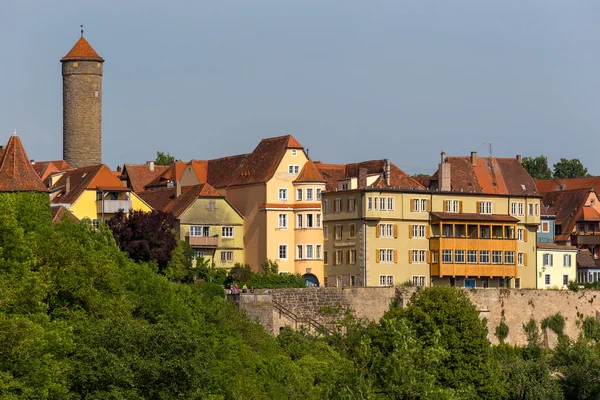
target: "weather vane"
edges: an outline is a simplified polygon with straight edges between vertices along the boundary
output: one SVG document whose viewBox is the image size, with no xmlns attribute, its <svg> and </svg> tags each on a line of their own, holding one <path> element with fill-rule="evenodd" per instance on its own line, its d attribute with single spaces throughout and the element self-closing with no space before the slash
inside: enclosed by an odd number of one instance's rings
<svg viewBox="0 0 600 400">
<path fill-rule="evenodd" d="M 83 25 L 80 25 L 81 29 L 81 36 L 83 39 L 84 30 L 83 29 Z"/>
</svg>

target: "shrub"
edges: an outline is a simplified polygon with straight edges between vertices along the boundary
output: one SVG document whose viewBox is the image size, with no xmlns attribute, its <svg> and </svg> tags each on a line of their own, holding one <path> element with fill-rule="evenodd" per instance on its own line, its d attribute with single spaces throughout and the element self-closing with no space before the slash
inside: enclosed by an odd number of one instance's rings
<svg viewBox="0 0 600 400">
<path fill-rule="evenodd" d="M 509 328 L 505 321 L 503 316 L 500 323 L 495 329 L 495 335 L 498 339 L 501 344 L 504 344 L 505 340 L 507 337 L 509 332 Z"/>
<path fill-rule="evenodd" d="M 558 335 L 562 335 L 564 330 L 565 323 L 564 318 L 559 314 L 561 313 L 556 313 L 554 316 L 548 317 L 543 320 L 541 325 L 543 329 L 549 328 Z"/>
</svg>

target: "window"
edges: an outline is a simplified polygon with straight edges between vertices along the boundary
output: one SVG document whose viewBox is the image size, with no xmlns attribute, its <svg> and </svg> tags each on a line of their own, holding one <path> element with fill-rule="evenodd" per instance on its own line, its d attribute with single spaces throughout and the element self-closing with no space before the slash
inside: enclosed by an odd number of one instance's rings
<svg viewBox="0 0 600 400">
<path fill-rule="evenodd" d="M 279 245 L 279 249 L 278 253 L 280 261 L 281 260 L 287 260 L 287 252 L 288 246 L 284 244 L 285 245 Z"/>
<path fill-rule="evenodd" d="M 380 286 L 393 286 L 394 278 L 393 276 L 380 275 Z"/>
<path fill-rule="evenodd" d="M 190 226 L 190 236 L 210 236 L 210 227 L 206 226 Z"/>
<path fill-rule="evenodd" d="M 342 262 L 342 250 L 336 250 L 335 253 L 335 259 L 334 261 L 335 265 L 340 265 Z"/>
<path fill-rule="evenodd" d="M 297 245 L 296 254 L 296 259 L 303 259 L 303 246 L 301 245 Z"/>
<path fill-rule="evenodd" d="M 551 275 L 549 274 L 545 274 L 545 276 L 544 281 L 545 285 L 550 285 L 551 283 Z"/>
<path fill-rule="evenodd" d="M 552 267 L 553 265 L 553 255 L 548 253 L 544 253 L 543 256 L 543 266 L 547 266 Z"/>
<path fill-rule="evenodd" d="M 427 208 L 428 208 L 427 205 L 427 201 L 426 199 L 422 199 L 420 200 L 421 206 L 421 211 L 424 212 L 428 211 Z"/>
<path fill-rule="evenodd" d="M 350 275 L 350 283 L 352 287 L 356 286 L 356 276 L 352 275 L 351 277 Z"/>
<path fill-rule="evenodd" d="M 337 213 L 341 212 L 341 199 L 336 199 L 335 201 L 335 205 L 334 212 Z"/>
<path fill-rule="evenodd" d="M 303 226 L 303 216 L 302 214 L 298 214 L 296 217 L 297 222 L 296 227 L 298 228 L 302 228 Z"/>
<path fill-rule="evenodd" d="M 524 239 L 524 230 L 522 228 L 518 228 L 520 229 L 517 229 L 517 240 L 519 241 L 523 241 Z"/>
<path fill-rule="evenodd" d="M 220 256 L 221 262 L 233 262 L 233 251 L 222 251 Z"/>
<path fill-rule="evenodd" d="M 542 232 L 545 233 L 549 233 L 549 222 L 547 221 L 543 221 L 542 224 Z"/>
<path fill-rule="evenodd" d="M 342 237 L 342 225 L 336 225 L 335 234 L 335 239 L 341 239 Z"/>
<path fill-rule="evenodd" d="M 302 201 L 303 197 L 303 190 L 301 188 L 297 188 L 299 189 L 296 189 L 296 200 L 298 201 Z"/>
<path fill-rule="evenodd" d="M 424 276 L 413 276 L 412 278 L 414 287 L 415 286 L 425 286 L 426 281 L 426 277 Z"/>
<path fill-rule="evenodd" d="M 287 201 L 288 197 L 287 196 L 287 189 L 283 188 L 278 190 L 278 197 L 280 201 Z"/>
<path fill-rule="evenodd" d="M 306 247 L 306 259 L 313 259 L 314 257 L 314 245 L 310 244 L 307 244 Z"/>
<path fill-rule="evenodd" d="M 377 210 L 378 210 L 378 197 L 375 197 L 374 200 L 374 209 Z"/>
<path fill-rule="evenodd" d="M 393 211 L 394 209 L 394 199 L 395 198 L 391 197 L 389 198 L 388 199 L 388 210 Z"/>
<path fill-rule="evenodd" d="M 419 212 L 420 210 L 420 206 L 419 208 L 420 202 L 420 200 L 418 199 L 413 199 L 413 203 L 412 210 L 415 212 Z"/>
<path fill-rule="evenodd" d="M 426 261 L 426 250 L 412 250 L 412 263 L 425 263 Z"/>
<path fill-rule="evenodd" d="M 313 214 L 306 214 L 306 228 L 314 228 L 313 220 L 314 216 Z"/>
<path fill-rule="evenodd" d="M 517 215 L 517 204 L 516 202 L 512 202 L 511 205 L 511 215 Z"/>
<path fill-rule="evenodd" d="M 316 199 L 317 201 L 321 201 L 322 197 L 322 189 L 318 188 L 316 190 Z"/>
<path fill-rule="evenodd" d="M 455 263 L 465 263 L 465 251 L 463 250 L 455 250 Z"/>
<path fill-rule="evenodd" d="M 324 213 L 327 213 L 328 211 L 328 203 L 326 199 L 325 201 L 324 199 L 322 208 Z"/>
<path fill-rule="evenodd" d="M 490 251 L 488 250 L 481 250 L 480 253 L 480 264 L 489 264 L 490 262 Z"/>
<path fill-rule="evenodd" d="M 380 210 L 386 210 L 386 198 L 382 197 L 381 199 L 380 197 Z"/>
<path fill-rule="evenodd" d="M 234 236 L 234 228 L 232 227 L 222 227 L 222 237 L 225 238 L 233 238 Z"/>
<path fill-rule="evenodd" d="M 431 252 L 432 259 L 432 263 L 437 263 L 439 260 L 439 252 L 436 250 L 435 250 Z"/>
<path fill-rule="evenodd" d="M 355 198 L 350 198 L 348 201 L 348 212 L 353 212 L 355 209 Z"/>
<path fill-rule="evenodd" d="M 294 156 L 298 155 L 297 154 L 297 150 L 296 149 L 292 149 L 291 151 L 291 155 Z"/>
<path fill-rule="evenodd" d="M 518 214 L 519 216 L 523 216 L 524 214 L 524 203 L 518 203 Z"/>
<path fill-rule="evenodd" d="M 484 202 L 480 202 L 479 205 L 479 213 L 482 214 L 492 214 L 492 203 L 491 201 L 488 201 Z"/>
<path fill-rule="evenodd" d="M 328 240 L 328 226 L 324 226 L 323 228 L 323 232 L 324 240 Z"/>
<path fill-rule="evenodd" d="M 350 224 L 349 227 L 349 238 L 355 238 L 355 224 Z"/>
<path fill-rule="evenodd" d="M 342 287 L 342 278 L 341 276 L 337 276 L 337 281 L 336 286 L 338 287 Z"/>
<path fill-rule="evenodd" d="M 315 246 L 315 258 L 317 259 L 321 259 L 322 257 L 322 245 L 318 244 L 316 245 Z"/>
<path fill-rule="evenodd" d="M 453 203 L 453 211 L 454 213 L 458 213 L 460 209 L 460 201 L 456 200 L 454 200 Z"/>
<path fill-rule="evenodd" d="M 505 256 L 504 263 L 507 264 L 514 264 L 514 251 L 505 251 L 504 256 Z"/>
<path fill-rule="evenodd" d="M 216 201 L 214 200 L 209 200 L 208 203 L 208 211 L 215 211 L 216 209 Z"/>
<path fill-rule="evenodd" d="M 517 256 L 518 265 L 523 266 L 524 264 L 524 253 L 519 252 Z"/>
<path fill-rule="evenodd" d="M 118 200 L 118 192 L 110 192 L 108 194 L 109 196 L 109 200 Z"/>
<path fill-rule="evenodd" d="M 379 224 L 379 236 L 382 237 L 390 237 L 388 238 L 394 237 L 394 224 Z"/>
<path fill-rule="evenodd" d="M 426 236 L 426 226 L 424 225 L 412 225 L 412 229 L 411 227 L 412 233 L 412 237 L 415 238 L 425 238 Z"/>
<path fill-rule="evenodd" d="M 204 258 L 204 251 L 202 250 L 194 250 L 193 253 L 193 260 L 201 259 Z"/>
<path fill-rule="evenodd" d="M 306 191 L 306 201 L 313 201 L 313 189 L 311 188 L 307 188 Z"/>
<path fill-rule="evenodd" d="M 374 200 L 370 197 L 368 197 L 367 200 L 367 208 L 369 211 L 372 210 L 372 200 Z"/>
<path fill-rule="evenodd" d="M 278 225 L 279 229 L 287 229 L 287 214 L 279 214 L 278 217 Z"/>
<path fill-rule="evenodd" d="M 291 174 L 299 174 L 299 165 L 289 165 L 288 168 L 288 173 Z"/>
<path fill-rule="evenodd" d="M 95 229 L 99 229 L 100 225 L 100 220 L 98 219 L 93 219 L 92 221 L 92 225 Z"/>
<path fill-rule="evenodd" d="M 467 261 L 469 263 L 477 263 L 477 251 L 475 250 L 469 250 L 467 256 L 468 256 Z"/>
<path fill-rule="evenodd" d="M 474 279 L 464 279 L 464 288 L 471 289 L 475 289 L 476 287 L 476 280 Z"/>
<path fill-rule="evenodd" d="M 534 208 L 533 204 L 529 204 L 528 206 L 529 206 L 528 208 L 529 212 L 529 216 L 533 216 L 534 214 Z"/>
<path fill-rule="evenodd" d="M 521 283 L 520 278 L 515 278 L 515 289 L 520 289 L 521 286 L 520 281 Z"/>
<path fill-rule="evenodd" d="M 569 275 L 563 275 L 563 286 L 568 286 L 569 284 Z"/>
<path fill-rule="evenodd" d="M 564 254 L 563 259 L 563 266 L 566 267 L 571 267 L 571 255 L 569 254 Z"/>
<path fill-rule="evenodd" d="M 452 263 L 452 250 L 442 250 L 442 263 Z"/>
<path fill-rule="evenodd" d="M 539 216 L 539 204 L 535 204 L 535 215 L 538 216 Z"/>
<path fill-rule="evenodd" d="M 356 250 L 349 250 L 348 257 L 349 255 L 348 263 L 351 264 L 355 264 L 356 262 Z"/>
<path fill-rule="evenodd" d="M 379 250 L 379 254 L 378 256 L 379 262 L 386 263 L 390 263 L 394 262 L 394 250 L 392 249 L 381 249 Z"/>
<path fill-rule="evenodd" d="M 322 221 L 321 223 L 322 217 L 323 216 L 319 213 L 317 213 L 316 216 L 316 228 L 321 228 L 322 226 Z"/>
<path fill-rule="evenodd" d="M 500 288 L 504 288 L 505 284 L 504 278 L 500 278 L 502 277 L 498 278 L 498 286 L 496 287 Z"/>
<path fill-rule="evenodd" d="M 324 250 L 323 255 L 324 264 L 328 264 L 328 253 L 329 252 L 325 251 Z"/>
<path fill-rule="evenodd" d="M 501 264 L 502 262 L 502 251 L 492 251 L 492 263 L 495 264 Z"/>
</svg>

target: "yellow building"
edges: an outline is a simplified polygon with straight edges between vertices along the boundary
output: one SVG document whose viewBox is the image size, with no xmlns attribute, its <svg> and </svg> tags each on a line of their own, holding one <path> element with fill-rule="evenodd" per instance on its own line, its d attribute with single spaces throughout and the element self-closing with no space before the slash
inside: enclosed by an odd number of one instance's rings
<svg viewBox="0 0 600 400">
<path fill-rule="evenodd" d="M 140 197 L 154 208 L 166 212 L 172 213 L 176 219 L 176 224 L 181 240 L 185 241 L 193 248 L 195 261 L 201 258 L 210 261 L 214 261 L 216 267 L 230 269 L 236 263 L 244 263 L 243 234 L 243 217 L 223 196 L 208 184 L 201 184 L 197 185 L 161 188 L 139 193 Z"/>
<path fill-rule="evenodd" d="M 577 250 L 576 246 L 559 245 L 551 243 L 538 243 L 537 248 L 537 264 L 538 268 L 537 281 L 537 289 L 560 289 L 564 290 L 568 289 L 568 283 L 572 281 L 577 282 L 577 270 L 576 266 Z"/>
<path fill-rule="evenodd" d="M 75 217 L 81 220 L 87 218 L 91 220 L 94 226 L 99 226 L 100 222 L 108 220 L 121 209 L 127 214 L 130 210 L 139 211 L 151 211 L 151 207 L 129 188 L 125 187 L 117 176 L 104 164 L 91 166 L 68 170 L 52 175 L 48 178 L 52 185 L 50 189 L 51 207 L 65 206 Z"/>
<path fill-rule="evenodd" d="M 364 285 L 371 286 L 399 285 L 407 282 L 415 286 L 452 285 L 471 288 L 512 287 L 535 288 L 537 284 L 536 269 L 536 231 L 540 221 L 540 199 L 532 179 L 522 167 L 519 159 L 478 158 L 475 152 L 469 157 L 444 157 L 439 170 L 425 182 L 426 186 L 409 177 L 392 164 L 385 161 L 350 164 L 340 173 L 341 166 L 317 165 L 323 175 L 333 177 L 324 196 L 326 247 L 327 259 L 325 271 L 328 286 Z"/>
</svg>

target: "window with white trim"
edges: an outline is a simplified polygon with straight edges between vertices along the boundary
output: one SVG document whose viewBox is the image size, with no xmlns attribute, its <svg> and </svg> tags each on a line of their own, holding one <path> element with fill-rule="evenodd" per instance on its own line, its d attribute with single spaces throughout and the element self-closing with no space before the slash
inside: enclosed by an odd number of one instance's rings
<svg viewBox="0 0 600 400">
<path fill-rule="evenodd" d="M 564 254 L 563 257 L 563 267 L 571 267 L 572 263 L 571 264 L 572 258 L 571 254 Z"/>
<path fill-rule="evenodd" d="M 490 251 L 488 250 L 481 250 L 480 253 L 480 264 L 489 264 L 490 262 Z"/>
<path fill-rule="evenodd" d="M 523 216 L 524 214 L 524 203 L 518 203 L 518 214 L 519 216 Z"/>
<path fill-rule="evenodd" d="M 313 201 L 313 189 L 311 188 L 307 188 L 306 191 L 306 201 Z"/>
<path fill-rule="evenodd" d="M 390 275 L 380 275 L 380 286 L 393 286 L 394 282 L 394 277 Z"/>
<path fill-rule="evenodd" d="M 484 202 L 480 202 L 479 207 L 480 205 L 479 213 L 482 214 L 492 214 L 492 202 L 490 201 L 486 201 Z"/>
<path fill-rule="evenodd" d="M 375 197 L 374 200 L 374 209 L 377 210 L 378 210 L 378 197 Z"/>
<path fill-rule="evenodd" d="M 465 250 L 455 250 L 455 263 L 465 263 Z"/>
<path fill-rule="evenodd" d="M 426 250 L 412 250 L 412 263 L 426 263 Z"/>
<path fill-rule="evenodd" d="M 431 253 L 432 263 L 437 263 L 439 260 L 439 254 L 438 250 L 432 250 Z"/>
<path fill-rule="evenodd" d="M 381 197 L 380 200 L 380 209 L 381 211 L 385 211 L 386 209 L 386 199 L 385 197 Z"/>
<path fill-rule="evenodd" d="M 426 282 L 426 277 L 424 276 L 412 276 L 413 286 L 417 286 L 421 287 L 425 286 Z"/>
<path fill-rule="evenodd" d="M 541 227 L 541 231 L 544 233 L 549 233 L 550 229 L 549 228 L 549 222 L 547 221 L 542 221 Z"/>
<path fill-rule="evenodd" d="M 392 224 L 381 224 L 379 225 L 380 233 L 380 237 L 390 237 L 390 238 L 394 236 L 394 225 Z"/>
<path fill-rule="evenodd" d="M 317 259 L 321 259 L 322 257 L 322 245 L 318 244 L 316 245 L 315 246 L 315 258 Z"/>
<path fill-rule="evenodd" d="M 291 174 L 298 175 L 300 170 L 299 165 L 289 165 L 288 168 L 288 173 Z"/>
<path fill-rule="evenodd" d="M 294 156 L 298 155 L 297 154 L 297 150 L 296 149 L 292 149 L 291 151 L 291 155 Z"/>
<path fill-rule="evenodd" d="M 549 253 L 544 253 L 543 256 L 543 266 L 553 267 L 553 255 Z"/>
<path fill-rule="evenodd" d="M 303 190 L 301 188 L 297 188 L 296 191 L 296 201 L 302 201 L 303 199 Z"/>
<path fill-rule="evenodd" d="M 475 250 L 468 250 L 467 255 L 467 262 L 473 264 L 477 263 L 477 251 Z"/>
<path fill-rule="evenodd" d="M 394 199 L 393 197 L 389 197 L 387 201 L 388 201 L 388 205 L 387 206 L 388 210 L 393 211 L 394 209 Z"/>
<path fill-rule="evenodd" d="M 234 227 L 228 226 L 230 227 L 225 226 L 227 227 L 222 227 L 222 237 L 225 238 L 233 238 L 234 236 Z"/>
<path fill-rule="evenodd" d="M 306 259 L 313 259 L 314 257 L 314 245 L 310 244 L 307 244 L 306 247 Z"/>
<path fill-rule="evenodd" d="M 379 252 L 379 261 L 382 263 L 393 263 L 394 261 L 394 250 L 392 249 L 380 249 Z"/>
<path fill-rule="evenodd" d="M 303 246 L 301 245 L 297 245 L 296 254 L 296 259 L 303 259 Z"/>
<path fill-rule="evenodd" d="M 220 255 L 221 262 L 233 262 L 233 251 L 221 251 L 221 257 Z"/>
<path fill-rule="evenodd" d="M 280 188 L 278 191 L 278 199 L 281 201 L 287 201 L 288 197 L 287 195 L 288 191 L 286 188 Z"/>
<path fill-rule="evenodd" d="M 306 215 L 306 228 L 314 228 L 314 223 L 313 225 L 314 219 L 313 221 L 314 215 L 311 213 L 307 214 Z"/>
<path fill-rule="evenodd" d="M 279 245 L 278 254 L 280 260 L 287 260 L 287 253 L 288 245 L 286 244 L 282 245 Z"/>
<path fill-rule="evenodd" d="M 539 204 L 535 204 L 535 215 L 538 216 L 539 216 Z"/>
<path fill-rule="evenodd" d="M 458 200 L 446 200 L 445 203 L 445 212 L 454 213 L 459 213 L 460 209 L 460 201 Z"/>
<path fill-rule="evenodd" d="M 373 201 L 372 197 L 368 197 L 367 200 L 367 210 L 372 210 L 373 206 Z"/>
<path fill-rule="evenodd" d="M 514 264 L 514 256 L 515 252 L 513 251 L 505 251 L 504 254 L 504 263 L 507 264 Z"/>
<path fill-rule="evenodd" d="M 517 255 L 517 259 L 519 267 L 524 265 L 524 253 L 520 252 Z"/>
<path fill-rule="evenodd" d="M 529 208 L 529 214 L 527 215 L 532 216 L 534 215 L 534 208 L 533 204 L 529 204 L 528 207 L 529 205 L 528 210 Z"/>
<path fill-rule="evenodd" d="M 317 213 L 316 216 L 316 228 L 321 228 L 322 226 L 322 217 L 321 213 Z"/>
<path fill-rule="evenodd" d="M 519 241 L 523 241 L 524 239 L 524 229 L 520 228 L 518 228 L 517 231 L 517 240 Z"/>
<path fill-rule="evenodd" d="M 280 213 L 278 216 L 278 228 L 281 229 L 287 229 L 287 214 L 285 213 Z"/>
<path fill-rule="evenodd" d="M 512 202 L 511 205 L 511 215 L 517 215 L 517 204 L 516 202 Z"/>
<path fill-rule="evenodd" d="M 452 263 L 452 250 L 442 250 L 442 263 Z"/>
<path fill-rule="evenodd" d="M 502 251 L 492 251 L 492 264 L 502 264 Z"/>
<path fill-rule="evenodd" d="M 322 197 L 322 189 L 318 188 L 316 190 L 316 199 L 317 201 L 321 201 Z"/>
<path fill-rule="evenodd" d="M 196 260 L 204 258 L 204 250 L 194 250 L 193 253 L 193 260 Z"/>
<path fill-rule="evenodd" d="M 426 236 L 426 226 L 424 225 L 412 225 L 412 234 L 413 238 L 425 238 Z"/>
<path fill-rule="evenodd" d="M 297 214 L 296 219 L 296 227 L 300 229 L 303 228 L 303 214 Z"/>
<path fill-rule="evenodd" d="M 544 281 L 545 285 L 550 285 L 551 283 L 551 275 L 549 274 L 545 274 L 545 276 Z"/>
<path fill-rule="evenodd" d="M 351 197 L 353 198 L 349 198 L 348 203 L 348 212 L 354 212 L 355 210 L 355 198 Z"/>
</svg>

